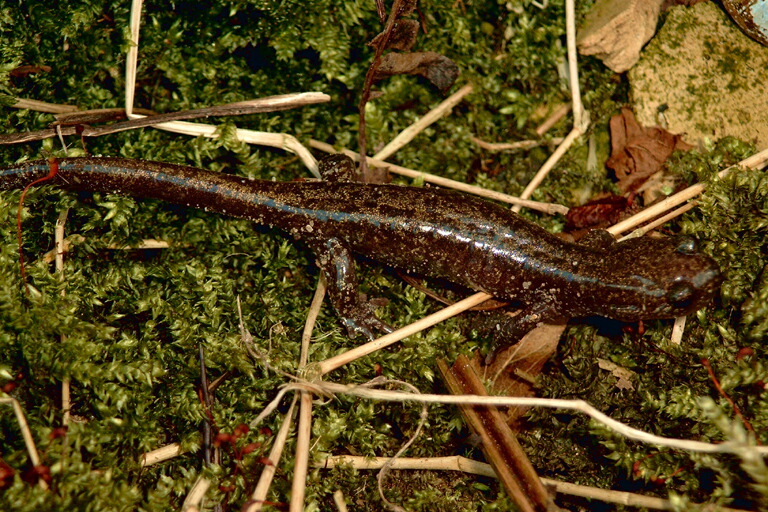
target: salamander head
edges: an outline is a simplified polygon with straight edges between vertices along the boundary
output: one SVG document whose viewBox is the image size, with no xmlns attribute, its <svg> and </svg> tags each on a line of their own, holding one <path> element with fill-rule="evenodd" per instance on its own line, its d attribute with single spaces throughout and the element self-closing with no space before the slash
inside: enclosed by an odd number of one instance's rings
<svg viewBox="0 0 768 512">
<path fill-rule="evenodd" d="M 606 281 L 611 283 L 609 295 L 601 306 L 606 316 L 625 321 L 633 321 L 675 317 L 685 315 L 702 308 L 712 300 L 722 281 L 720 270 L 713 259 L 697 251 L 694 240 L 685 237 L 664 239 L 654 239 L 644 237 L 618 242 L 610 248 L 605 260 L 606 273 L 610 276 Z"/>
</svg>

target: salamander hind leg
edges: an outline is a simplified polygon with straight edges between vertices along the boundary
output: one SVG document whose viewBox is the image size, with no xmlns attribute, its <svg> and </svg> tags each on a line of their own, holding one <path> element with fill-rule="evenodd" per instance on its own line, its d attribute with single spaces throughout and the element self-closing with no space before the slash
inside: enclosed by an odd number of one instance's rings
<svg viewBox="0 0 768 512">
<path fill-rule="evenodd" d="M 394 330 L 375 315 L 374 306 L 361 298 L 358 288 L 358 281 L 355 268 L 356 263 L 351 252 L 339 239 L 331 239 L 309 243 L 317 255 L 317 264 L 326 275 L 329 297 L 337 313 L 351 336 L 362 334 L 371 339 L 375 339 L 380 332 L 388 333 Z"/>
</svg>

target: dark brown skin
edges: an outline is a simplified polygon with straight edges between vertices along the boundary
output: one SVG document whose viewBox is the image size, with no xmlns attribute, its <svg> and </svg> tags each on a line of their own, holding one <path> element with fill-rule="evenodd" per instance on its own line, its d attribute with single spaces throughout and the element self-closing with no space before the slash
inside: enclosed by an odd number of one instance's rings
<svg viewBox="0 0 768 512">
<path fill-rule="evenodd" d="M 515 322 L 521 334 L 552 318 L 599 315 L 625 321 L 671 318 L 698 310 L 710 301 L 721 283 L 720 271 L 712 258 L 697 252 L 691 240 L 637 238 L 617 243 L 608 232 L 596 230 L 581 244 L 567 243 L 504 207 L 470 196 L 440 189 L 340 182 L 352 162 L 337 158 L 325 166 L 326 173 L 337 181 L 313 182 L 284 182 L 258 181 L 172 164 L 114 158 L 76 158 L 58 160 L 59 173 L 50 181 L 67 189 L 117 193 L 146 198 L 154 198 L 252 220 L 260 224 L 276 227 L 307 243 L 318 254 L 318 264 L 327 275 L 332 303 L 348 328 L 374 338 L 375 331 L 389 329 L 358 296 L 354 252 L 409 271 L 440 278 L 502 298 L 521 302 L 525 306 Z M 36 161 L 0 171 L 0 189 L 21 188 L 50 173 L 50 162 Z"/>
</svg>

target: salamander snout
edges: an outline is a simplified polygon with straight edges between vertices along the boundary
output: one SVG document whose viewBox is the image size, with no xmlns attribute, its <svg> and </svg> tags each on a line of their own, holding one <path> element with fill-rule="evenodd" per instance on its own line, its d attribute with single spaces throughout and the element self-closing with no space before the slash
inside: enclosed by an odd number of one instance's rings
<svg viewBox="0 0 768 512">
<path fill-rule="evenodd" d="M 666 298 L 673 310 L 682 312 L 694 310 L 710 301 L 722 282 L 723 278 L 717 265 L 712 261 L 710 266 L 690 277 L 686 276 L 681 276 L 674 280 L 666 292 Z"/>
<path fill-rule="evenodd" d="M 707 306 L 715 296 L 723 280 L 719 267 L 711 257 L 697 250 L 695 242 L 690 238 L 683 237 L 679 238 L 653 239 L 644 236 L 615 243 L 610 257 L 606 261 L 610 274 L 615 282 L 614 287 L 622 290 L 612 301 L 605 301 L 606 316 L 628 321 L 676 317 L 685 315 Z"/>
</svg>

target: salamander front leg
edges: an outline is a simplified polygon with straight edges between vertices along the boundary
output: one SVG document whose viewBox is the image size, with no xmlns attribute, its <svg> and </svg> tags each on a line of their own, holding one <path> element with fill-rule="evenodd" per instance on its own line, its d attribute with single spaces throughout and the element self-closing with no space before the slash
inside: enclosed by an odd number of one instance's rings
<svg viewBox="0 0 768 512">
<path fill-rule="evenodd" d="M 498 322 L 495 327 L 496 332 L 494 336 L 494 340 L 485 361 L 486 365 L 490 365 L 500 351 L 517 342 L 530 331 L 542 324 L 552 320 L 558 317 L 556 308 L 548 304 L 532 304 L 523 308 L 518 315 L 512 318 L 506 317 L 506 320 Z"/>
<path fill-rule="evenodd" d="M 377 317 L 371 304 L 361 299 L 358 289 L 358 281 L 355 269 L 355 261 L 349 249 L 339 239 L 331 239 L 311 244 L 317 255 L 317 264 L 325 274 L 327 279 L 329 297 L 335 309 L 351 336 L 362 333 L 370 339 L 375 339 L 380 332 L 388 333 L 394 331 L 391 327 Z"/>
</svg>

